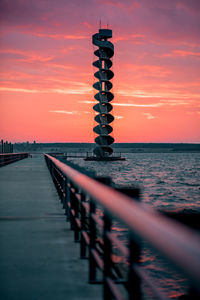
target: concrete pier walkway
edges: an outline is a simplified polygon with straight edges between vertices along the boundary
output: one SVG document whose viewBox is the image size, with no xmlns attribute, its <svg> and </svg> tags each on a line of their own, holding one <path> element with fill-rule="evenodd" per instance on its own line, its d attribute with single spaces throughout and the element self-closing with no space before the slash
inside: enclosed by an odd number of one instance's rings
<svg viewBox="0 0 200 300">
<path fill-rule="evenodd" d="M 33 158 L 25 159 L 4 167 L 0 168 L 0 300 L 63 300 L 102 299 L 102 286 L 88 284 L 88 260 L 80 260 L 79 249 L 79 245 L 73 242 L 73 234 L 70 230 L 56 191 L 42 155 L 33 155 Z"/>
</svg>

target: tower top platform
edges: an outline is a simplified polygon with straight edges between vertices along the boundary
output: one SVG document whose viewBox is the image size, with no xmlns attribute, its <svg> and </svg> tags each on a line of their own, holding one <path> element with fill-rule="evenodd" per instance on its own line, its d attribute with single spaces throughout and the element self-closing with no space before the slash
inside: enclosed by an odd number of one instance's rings
<svg viewBox="0 0 200 300">
<path fill-rule="evenodd" d="M 112 30 L 108 29 L 99 29 L 99 37 L 102 38 L 112 38 Z"/>
</svg>

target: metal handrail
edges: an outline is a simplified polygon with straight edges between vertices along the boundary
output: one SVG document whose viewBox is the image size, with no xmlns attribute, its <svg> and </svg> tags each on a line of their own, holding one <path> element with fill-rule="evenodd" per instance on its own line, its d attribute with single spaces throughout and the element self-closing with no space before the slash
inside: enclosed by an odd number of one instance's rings
<svg viewBox="0 0 200 300">
<path fill-rule="evenodd" d="M 30 154 L 27 152 L 21 152 L 23 153 L 19 152 L 21 153 L 1 153 L 0 156 L 0 167 L 2 167 L 3 166 L 17 161 L 28 157 Z"/>
<path fill-rule="evenodd" d="M 193 286 L 200 291 L 200 239 L 199 235 L 187 227 L 160 214 L 150 207 L 140 203 L 125 195 L 75 170 L 52 156 L 45 154 L 46 157 L 61 171 L 63 175 L 70 179 L 75 187 L 78 188 L 97 203 L 103 206 L 103 207 L 109 215 L 116 217 L 126 225 L 134 235 L 149 242 L 152 247 L 154 248 L 170 262 L 184 273 L 190 280 Z"/>
<path fill-rule="evenodd" d="M 3 156 L 1 157 L 6 156 L 14 156 L 12 157 L 16 156 L 20 156 L 29 155 L 29 152 L 18 152 L 14 153 L 0 153 L 0 157 Z"/>
</svg>

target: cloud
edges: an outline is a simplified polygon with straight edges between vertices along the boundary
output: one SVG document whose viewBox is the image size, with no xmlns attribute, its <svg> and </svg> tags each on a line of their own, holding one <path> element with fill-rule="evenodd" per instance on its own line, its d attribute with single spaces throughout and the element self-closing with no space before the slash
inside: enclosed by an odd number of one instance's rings
<svg viewBox="0 0 200 300">
<path fill-rule="evenodd" d="M 161 101 L 162 103 L 160 104 L 165 105 L 172 106 L 187 105 L 189 104 L 193 101 L 188 100 L 190 101 L 173 100 L 169 99 L 162 99 Z"/>
<path fill-rule="evenodd" d="M 150 113 L 143 113 L 143 115 L 147 116 L 147 119 L 150 120 L 157 118 Z"/>
<path fill-rule="evenodd" d="M 198 57 L 200 58 L 200 52 L 189 51 L 185 50 L 174 50 L 170 53 L 160 55 L 160 57 L 177 57 L 177 56 L 181 57 L 185 57 L 189 56 Z"/>
<path fill-rule="evenodd" d="M 88 111 L 73 111 L 59 110 L 52 110 L 48 112 L 53 113 L 63 114 L 72 115 L 77 115 L 86 114 L 90 114 L 90 112 Z"/>
<path fill-rule="evenodd" d="M 138 103 L 140 104 L 132 103 L 113 103 L 112 101 L 112 105 L 114 106 L 129 107 L 158 107 L 163 105 L 162 103 L 158 103 L 146 104 L 142 104 Z M 80 103 L 90 104 L 94 104 L 98 102 L 94 101 L 77 101 Z"/>
<path fill-rule="evenodd" d="M 183 9 L 187 11 L 185 12 L 189 12 L 193 14 L 200 14 L 200 4 L 199 0 L 189 0 L 191 1 L 185 0 L 180 0 L 179 2 L 178 0 L 177 6 L 176 4 L 177 9 Z"/>
<path fill-rule="evenodd" d="M 78 103 L 91 104 L 96 104 L 98 102 L 94 101 L 84 100 L 82 101 L 78 101 Z"/>
<path fill-rule="evenodd" d="M 51 91 L 55 93 L 62 94 L 81 94 L 79 95 L 86 94 L 90 94 L 92 90 L 92 88 L 88 87 L 79 87 L 81 88 L 73 89 L 53 89 L 48 91 L 51 92 Z"/>
<path fill-rule="evenodd" d="M 176 106 L 185 105 L 194 104 L 193 101 L 190 100 L 186 101 L 179 100 L 165 99 L 160 99 L 160 102 L 154 103 L 132 103 L 134 102 L 128 103 L 123 103 L 112 102 L 113 107 L 114 106 L 127 107 L 139 107 L 144 108 L 148 107 L 153 108 L 164 106 Z M 98 102 L 94 101 L 91 101 L 86 100 L 82 101 L 78 101 L 78 103 L 91 104 L 95 104 Z"/>
<path fill-rule="evenodd" d="M 154 0 L 132 1 L 134 0 L 100 0 L 96 1 L 86 0 L 79 0 L 71 1 L 61 0 L 57 2 L 53 0 L 33 1 L 11 0 L 10 1 L 0 0 L 0 9 L 1 13 L 0 17 L 4 25 L 26 31 L 31 32 L 33 28 L 40 34 L 45 34 L 54 39 L 60 39 L 59 34 L 65 34 L 67 38 L 76 35 L 82 37 L 82 33 L 96 26 L 96 16 L 104 16 L 105 21 L 109 20 L 114 28 L 129 35 L 140 33 L 157 40 L 164 40 L 173 41 L 198 38 L 199 34 L 199 0 L 162 1 Z"/>
<path fill-rule="evenodd" d="M 171 99 L 173 99 L 170 101 L 177 101 L 177 105 L 179 99 L 182 100 L 188 100 L 192 98 L 199 98 L 200 96 L 200 94 L 196 93 L 197 94 L 190 92 L 186 92 L 183 90 L 182 89 L 178 90 L 174 90 L 167 92 L 160 90 L 162 91 L 153 91 L 143 90 L 129 89 L 128 88 L 121 90 L 121 89 L 116 91 L 115 94 L 118 94 L 126 97 L 145 98 L 154 98 L 165 99 L 162 101 L 166 102 Z M 170 87 L 170 84 L 167 86 Z"/>
<path fill-rule="evenodd" d="M 113 39 L 113 43 L 115 43 L 121 41 L 131 41 L 133 40 L 138 42 L 142 42 L 142 40 L 147 36 L 143 34 L 141 34 L 137 33 L 139 34 L 134 34 L 126 35 L 126 34 L 119 36 L 114 37 Z"/>
<path fill-rule="evenodd" d="M 10 48 L 5 48 L 7 47 L 0 49 L 0 54 L 6 55 L 6 57 L 4 57 L 4 62 L 7 58 L 8 63 L 9 62 L 15 63 L 19 64 L 20 62 L 24 63 L 43 63 L 43 68 L 45 69 L 49 66 L 52 68 L 71 69 L 75 68 L 75 66 L 64 64 L 60 64 L 55 61 L 54 58 L 56 58 L 56 54 L 50 55 L 47 54 L 40 51 L 33 51 L 31 50 L 27 51 L 18 49 Z M 69 48 L 68 51 L 70 51 Z"/>
<path fill-rule="evenodd" d="M 16 58 L 18 58 L 18 61 L 29 61 L 27 62 L 37 61 L 46 62 L 51 60 L 56 56 L 48 56 L 45 54 L 38 53 L 31 51 L 29 52 L 17 49 L 10 49 L 6 48 L 4 49 L 0 49 L 0 53 L 3 54 L 11 54 L 18 55 Z M 15 58 L 15 57 L 14 55 L 13 58 Z"/>
<path fill-rule="evenodd" d="M 144 98 L 152 98 L 152 97 L 156 98 L 160 98 L 161 96 L 155 93 L 151 93 L 140 90 L 130 90 L 126 89 L 128 90 L 120 90 L 116 91 L 116 95 L 117 94 L 127 97 L 131 97 Z"/>
<path fill-rule="evenodd" d="M 89 29 L 93 28 L 92 24 L 91 24 L 88 22 L 85 21 L 81 23 L 88 28 L 91 28 Z"/>
<path fill-rule="evenodd" d="M 112 105 L 114 106 L 129 107 L 159 107 L 164 105 L 165 104 L 159 103 L 146 104 L 126 103 L 113 103 L 112 101 Z M 90 104 L 94 104 L 98 102 L 94 101 L 77 101 L 80 103 Z"/>
<path fill-rule="evenodd" d="M 34 89 L 28 89 L 20 88 L 4 87 L 0 87 L 0 91 L 15 92 L 30 93 L 41 93 L 41 91 Z"/>
<path fill-rule="evenodd" d="M 128 0 L 124 1 L 118 0 L 100 0 L 98 1 L 102 4 L 105 4 L 111 6 L 121 9 L 124 8 L 129 10 L 129 12 L 130 12 L 134 11 L 132 10 L 140 6 L 139 2 L 137 1 Z"/>
<path fill-rule="evenodd" d="M 115 119 L 120 119 L 124 118 L 124 116 L 114 116 Z"/>
<path fill-rule="evenodd" d="M 163 105 L 162 103 L 156 103 L 148 104 L 144 104 L 128 103 L 113 103 L 114 106 L 130 107 L 159 107 Z"/>
<path fill-rule="evenodd" d="M 46 37 L 58 40 L 58 39 L 69 40 L 74 40 L 87 39 L 88 37 L 89 36 L 79 35 L 67 35 L 55 34 L 39 33 L 36 32 L 32 34 L 39 37 Z"/>
<path fill-rule="evenodd" d="M 129 64 L 124 64 L 123 68 L 127 70 L 132 71 L 137 74 L 142 73 L 142 76 L 148 76 L 148 75 L 152 77 L 165 77 L 165 76 L 170 74 L 171 72 L 172 71 L 168 68 L 162 66 L 154 65 L 140 64 L 135 64 L 127 63 Z"/>
<path fill-rule="evenodd" d="M 77 95 L 90 94 L 90 93 L 92 89 L 93 88 L 85 87 L 74 89 L 49 89 L 27 89 L 23 88 L 7 87 L 0 87 L 1 92 L 2 91 L 13 92 L 32 93 L 49 93 L 66 94 L 73 94 Z"/>
</svg>

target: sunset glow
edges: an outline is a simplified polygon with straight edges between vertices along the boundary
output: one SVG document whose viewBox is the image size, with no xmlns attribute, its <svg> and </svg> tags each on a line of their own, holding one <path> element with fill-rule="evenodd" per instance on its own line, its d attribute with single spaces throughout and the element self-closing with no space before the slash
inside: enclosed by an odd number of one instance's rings
<svg viewBox="0 0 200 300">
<path fill-rule="evenodd" d="M 95 81 L 94 75 L 95 69 L 92 65 L 94 58 L 91 36 L 98 31 L 100 17 L 102 26 L 113 30 L 113 42 L 115 46 L 115 52 L 112 69 L 115 75 L 113 81 L 113 92 L 115 96 L 113 103 L 115 120 L 113 124 L 114 131 L 113 136 L 117 142 L 200 142 L 200 1 L 196 0 L 143 0 L 139 1 L 127 0 L 62 0 L 58 1 L 48 0 L 38 0 L 34 1 L 24 0 L 2 0 L 0 6 L 1 32 L 1 39 L 0 56 L 1 60 L 0 107 L 0 118 L 1 138 L 14 142 L 28 141 L 47 142 L 93 142 L 94 136 L 92 129 L 95 123 L 93 110 L 95 90 L 91 87 Z"/>
</svg>

